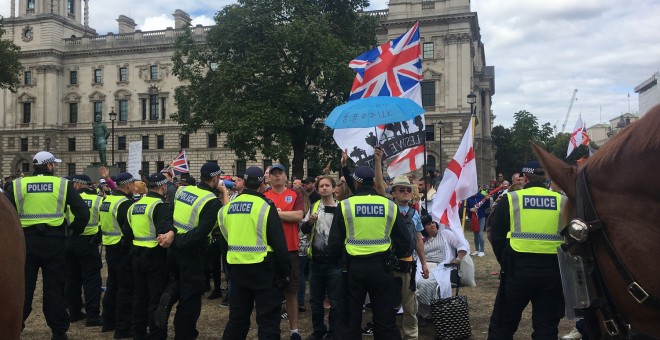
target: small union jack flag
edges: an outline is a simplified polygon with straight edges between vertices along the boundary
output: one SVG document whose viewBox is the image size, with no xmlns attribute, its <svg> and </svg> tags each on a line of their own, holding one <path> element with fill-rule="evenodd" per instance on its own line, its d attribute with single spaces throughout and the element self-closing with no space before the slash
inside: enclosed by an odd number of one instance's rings
<svg viewBox="0 0 660 340">
<path fill-rule="evenodd" d="M 385 96 L 400 97 L 419 84 L 422 79 L 421 68 L 421 56 L 420 39 L 418 27 L 419 23 L 417 21 L 412 28 L 401 36 L 364 53 L 350 62 L 349 66 L 357 72 L 349 99 L 352 100 L 375 96 Z"/>
<path fill-rule="evenodd" d="M 175 176 L 184 173 L 188 173 L 190 172 L 189 167 L 185 153 L 185 150 L 182 150 L 178 155 L 168 166 L 169 169 L 173 172 Z"/>
</svg>

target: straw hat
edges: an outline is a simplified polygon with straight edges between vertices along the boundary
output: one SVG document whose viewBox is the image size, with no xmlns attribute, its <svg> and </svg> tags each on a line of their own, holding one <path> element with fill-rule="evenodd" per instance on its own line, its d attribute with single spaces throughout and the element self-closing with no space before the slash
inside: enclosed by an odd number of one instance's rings
<svg viewBox="0 0 660 340">
<path fill-rule="evenodd" d="M 394 188 L 398 186 L 405 187 L 413 188 L 413 184 L 411 184 L 407 176 L 405 175 L 398 175 L 393 179 L 391 187 Z"/>
</svg>

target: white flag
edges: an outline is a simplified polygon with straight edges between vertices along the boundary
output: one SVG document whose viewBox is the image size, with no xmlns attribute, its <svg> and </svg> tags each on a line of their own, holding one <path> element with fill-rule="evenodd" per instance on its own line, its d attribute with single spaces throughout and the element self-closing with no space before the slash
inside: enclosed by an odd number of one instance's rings
<svg viewBox="0 0 660 340">
<path fill-rule="evenodd" d="M 567 158 L 570 156 L 574 149 L 581 145 L 589 145 L 590 138 L 587 134 L 587 130 L 585 125 L 580 116 L 579 116 L 570 138 L 568 147 L 567 152 Z"/>
<path fill-rule="evenodd" d="M 473 146 L 473 125 L 472 118 L 459 147 L 455 155 L 446 168 L 443 177 L 433 201 L 433 204 L 430 212 L 434 220 L 449 226 L 451 230 L 465 247 L 470 248 L 469 244 L 465 237 L 463 232 L 458 210 L 459 203 L 478 192 L 478 186 L 475 156 Z"/>
</svg>

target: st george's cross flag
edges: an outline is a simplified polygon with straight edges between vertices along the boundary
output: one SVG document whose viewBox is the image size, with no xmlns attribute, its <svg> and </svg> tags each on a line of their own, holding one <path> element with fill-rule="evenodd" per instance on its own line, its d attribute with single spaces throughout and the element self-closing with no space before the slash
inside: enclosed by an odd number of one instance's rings
<svg viewBox="0 0 660 340">
<path fill-rule="evenodd" d="M 590 139 L 587 133 L 586 127 L 580 115 L 571 134 L 567 151 L 567 157 L 569 157 L 574 150 L 576 148 L 581 145 L 589 145 Z"/>
<path fill-rule="evenodd" d="M 418 22 L 412 28 L 402 35 L 391 41 L 383 44 L 362 54 L 350 62 L 349 66 L 357 72 L 348 100 L 355 100 L 375 96 L 387 96 L 409 98 L 421 106 L 421 96 L 420 83 L 422 79 L 421 68 L 421 52 Z M 408 150 L 407 158 L 402 157 L 394 160 L 390 166 L 394 165 L 399 174 L 410 172 L 422 166 L 423 162 L 424 142 L 422 136 L 425 130 L 424 117 L 422 115 L 413 120 L 369 128 L 338 129 L 334 131 L 334 138 L 340 149 L 348 149 L 349 156 L 359 165 L 365 165 L 372 166 L 374 148 L 377 144 L 382 146 L 385 153 L 384 158 L 391 158 L 401 154 L 404 150 Z"/>
<path fill-rule="evenodd" d="M 464 235 L 458 209 L 460 202 L 470 197 L 478 192 L 477 170 L 473 145 L 473 117 L 470 122 L 459 147 L 455 155 L 446 168 L 432 205 L 431 212 L 434 221 L 440 221 L 442 224 L 449 225 L 451 230 L 462 244 L 469 249 L 470 246 Z"/>
<path fill-rule="evenodd" d="M 182 150 L 167 167 L 173 172 L 175 176 L 184 173 L 189 173 L 189 167 L 185 153 L 185 150 Z"/>
</svg>

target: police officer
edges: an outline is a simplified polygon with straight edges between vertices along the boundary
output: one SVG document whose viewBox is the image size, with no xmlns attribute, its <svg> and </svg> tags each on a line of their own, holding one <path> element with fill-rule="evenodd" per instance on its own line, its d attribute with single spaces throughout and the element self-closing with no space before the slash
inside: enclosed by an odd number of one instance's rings
<svg viewBox="0 0 660 340">
<path fill-rule="evenodd" d="M 107 273 L 106 290 L 102 302 L 103 309 L 102 314 L 103 332 L 115 331 L 114 335 L 115 339 L 131 337 L 131 316 L 133 284 L 131 258 L 130 254 L 131 248 L 131 240 L 124 237 L 123 231 L 130 233 L 130 228 L 127 228 L 127 214 L 129 207 L 133 204 L 134 178 L 130 173 L 123 172 L 112 179 L 118 185 L 111 195 L 107 195 L 101 205 L 100 211 L 102 235 L 102 242 L 106 252 Z"/>
<path fill-rule="evenodd" d="M 100 314 L 101 290 L 102 284 L 101 271 L 102 265 L 99 244 L 100 239 L 99 230 L 100 221 L 99 214 L 103 197 L 99 196 L 94 189 L 90 188 L 91 178 L 85 174 L 72 176 L 73 185 L 89 209 L 90 219 L 81 235 L 72 235 L 67 238 L 66 257 L 67 281 L 65 287 L 65 295 L 70 316 L 70 321 L 74 322 L 86 318 L 85 326 L 89 327 L 102 325 Z M 81 297 L 81 287 L 83 288 L 85 313 L 81 311 L 83 304 Z"/>
<path fill-rule="evenodd" d="M 165 248 L 159 246 L 157 236 L 175 230 L 173 225 L 171 204 L 165 203 L 165 196 L 168 190 L 166 177 L 160 173 L 154 173 L 148 177 L 148 193 L 129 208 L 127 217 L 131 235 L 127 236 L 133 240 L 132 261 L 134 283 L 133 302 L 133 339 L 165 339 L 167 330 L 157 327 L 154 322 L 154 314 L 164 290 L 168 282 L 167 252 Z M 147 325 L 149 329 L 149 335 L 147 338 Z"/>
<path fill-rule="evenodd" d="M 64 289 L 66 277 L 65 264 L 65 208 L 68 206 L 74 218 L 68 227 L 71 233 L 75 235 L 82 233 L 89 220 L 89 210 L 70 181 L 54 176 L 55 164 L 62 162 L 49 152 L 41 151 L 33 157 L 34 175 L 14 180 L 4 193 L 16 208 L 24 231 L 26 250 L 25 273 L 25 294 L 23 314 L 23 323 L 32 311 L 32 301 L 39 270 L 41 267 L 43 279 L 43 309 L 47 324 L 52 332 L 52 339 L 67 339 L 66 333 L 69 327 L 69 317 L 65 308 Z"/>
<path fill-rule="evenodd" d="M 393 245 L 395 258 L 404 258 L 410 246 L 411 235 L 407 230 L 395 203 L 378 194 L 374 188 L 374 172 L 370 167 L 359 166 L 352 175 L 356 188 L 356 195 L 341 201 L 334 216 L 328 242 L 329 257 L 340 258 L 344 257 L 343 300 L 338 310 L 338 322 L 346 327 L 337 327 L 336 333 L 339 339 L 361 339 L 362 308 L 366 294 L 370 295 L 374 316 L 374 336 L 384 339 L 401 339 L 396 323 L 394 306 L 398 304 L 390 261 L 390 250 Z"/>
<path fill-rule="evenodd" d="M 532 308 L 533 332 L 531 337 L 535 339 L 557 339 L 559 322 L 564 314 L 564 301 L 561 280 L 556 252 L 558 246 L 562 243 L 560 217 L 560 209 L 563 198 L 560 194 L 546 189 L 544 185 L 546 176 L 538 161 L 529 161 L 522 171 L 524 176 L 524 189 L 507 193 L 501 201 L 494 215 L 492 223 L 492 241 L 493 249 L 501 266 L 500 284 L 489 326 L 488 339 L 512 339 L 520 321 L 522 312 L 531 300 Z"/>
<path fill-rule="evenodd" d="M 223 202 L 228 202 L 228 195 L 221 177 L 222 172 L 216 163 L 208 162 L 201 167 L 201 182 L 196 186 L 189 185 L 179 188 L 174 198 L 174 225 L 176 229 L 176 234 L 171 231 L 159 237 L 159 243 L 164 247 L 173 246 L 168 254 L 168 260 L 173 281 L 166 289 L 161 298 L 156 314 L 156 324 L 164 328 L 173 302 L 178 298 L 179 301 L 174 321 L 175 333 L 175 339 L 193 339 L 197 337 L 196 324 L 201 311 L 201 297 L 205 288 L 205 278 L 202 257 L 212 229 L 217 225 L 217 213 L 221 206 L 221 201 L 217 198 L 218 193 L 222 196 Z"/>
<path fill-rule="evenodd" d="M 230 313 L 222 339 L 246 339 L 250 327 L 250 316 L 255 305 L 257 315 L 258 335 L 259 339 L 280 339 L 280 308 L 284 295 L 282 289 L 286 283 L 291 264 L 281 221 L 278 216 L 277 209 L 273 202 L 265 198 L 260 192 L 264 185 L 264 171 L 257 167 L 249 167 L 244 174 L 245 187 L 241 194 L 220 210 L 217 216 L 222 236 L 219 240 L 231 272 L 231 279 L 232 290 L 229 303 Z"/>
</svg>

